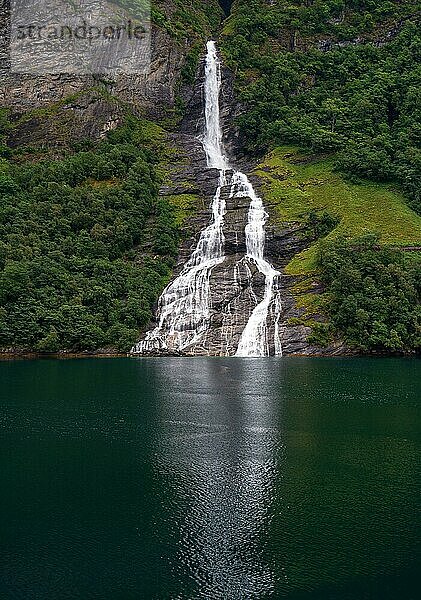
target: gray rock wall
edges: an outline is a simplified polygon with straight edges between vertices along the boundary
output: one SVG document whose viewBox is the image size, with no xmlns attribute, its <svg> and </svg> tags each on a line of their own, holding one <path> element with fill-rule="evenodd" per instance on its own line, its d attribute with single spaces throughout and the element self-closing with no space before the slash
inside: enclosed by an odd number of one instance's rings
<svg viewBox="0 0 421 600">
<path fill-rule="evenodd" d="M 152 25 L 151 42 L 151 56 L 150 69 L 147 74 L 92 75 L 62 74 L 37 75 L 13 73 L 10 67 L 8 24 L 8 1 L 0 0 L 0 106 L 8 107 L 15 113 L 21 113 L 36 108 L 44 107 L 61 100 L 82 90 L 105 84 L 107 91 L 146 113 L 151 118 L 161 118 L 166 109 L 174 105 L 182 67 L 193 40 L 186 39 L 182 44 L 177 42 L 164 30 Z"/>
</svg>

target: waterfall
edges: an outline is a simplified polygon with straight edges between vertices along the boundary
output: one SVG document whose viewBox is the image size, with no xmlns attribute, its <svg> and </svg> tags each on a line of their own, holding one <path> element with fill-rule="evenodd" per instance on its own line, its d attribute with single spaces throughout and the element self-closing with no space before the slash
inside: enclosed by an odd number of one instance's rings
<svg viewBox="0 0 421 600">
<path fill-rule="evenodd" d="M 255 308 L 242 334 L 236 355 L 240 357 L 260 357 L 269 355 L 268 335 L 267 326 L 268 313 L 272 302 L 274 301 L 276 314 L 275 327 L 275 354 L 282 354 L 278 325 L 281 309 L 279 295 L 275 289 L 277 278 L 281 275 L 264 259 L 265 239 L 265 225 L 268 217 L 261 198 L 256 193 L 247 176 L 242 173 L 238 172 L 234 174 L 235 181 L 234 185 L 238 187 L 237 196 L 241 195 L 251 199 L 246 230 L 247 259 L 253 260 L 259 271 L 265 278 L 265 287 L 264 298 Z"/>
<path fill-rule="evenodd" d="M 207 158 L 207 163 L 209 168 L 216 168 L 225 171 L 230 168 L 227 159 L 224 155 L 220 117 L 219 99 L 221 86 L 221 66 L 217 54 L 215 42 L 211 41 L 207 45 L 207 51 L 205 73 L 205 82 L 204 86 L 205 96 L 205 132 L 203 140 L 203 144 Z"/>
<path fill-rule="evenodd" d="M 226 211 L 226 196 L 223 192 L 224 188 L 230 188 L 229 198 L 250 198 L 250 204 L 246 234 L 247 256 L 243 257 L 244 262 L 254 263 L 265 279 L 265 290 L 263 300 L 256 305 L 241 336 L 236 356 L 259 357 L 269 355 L 269 346 L 267 320 L 271 309 L 275 315 L 274 354 L 282 354 L 278 328 L 281 307 L 276 285 L 279 274 L 264 258 L 266 213 L 262 201 L 257 195 L 246 175 L 237 171 L 233 173 L 224 151 L 219 102 L 221 83 L 221 66 L 214 41 L 207 43 L 204 89 L 205 95 L 205 127 L 202 142 L 206 155 L 208 168 L 219 169 L 219 182 L 211 206 L 212 219 L 210 225 L 202 231 L 196 248 L 180 274 L 164 291 L 158 303 L 158 325 L 140 342 L 132 349 L 132 354 L 143 354 L 165 351 L 188 352 L 190 348 L 202 342 L 211 325 L 211 275 L 214 268 L 224 262 L 224 218 Z M 251 268 L 246 264 L 250 289 L 253 296 Z"/>
<path fill-rule="evenodd" d="M 221 194 L 222 187 L 227 184 L 226 177 L 227 161 L 223 153 L 222 134 L 220 125 L 219 98 L 221 83 L 221 71 L 214 42 L 208 42 L 207 49 L 205 87 L 205 132 L 203 143 L 209 168 L 216 168 L 220 170 L 219 183 L 212 204 L 212 220 L 210 225 L 202 232 L 197 246 L 190 259 L 179 276 L 165 289 L 160 299 L 158 308 L 159 322 L 157 327 L 147 334 L 146 338 L 132 349 L 132 353 L 137 354 L 154 351 L 169 350 L 181 351 L 198 342 L 209 326 L 210 310 L 210 275 L 212 268 L 224 260 L 223 249 L 224 244 L 223 227 L 225 204 Z"/>
</svg>

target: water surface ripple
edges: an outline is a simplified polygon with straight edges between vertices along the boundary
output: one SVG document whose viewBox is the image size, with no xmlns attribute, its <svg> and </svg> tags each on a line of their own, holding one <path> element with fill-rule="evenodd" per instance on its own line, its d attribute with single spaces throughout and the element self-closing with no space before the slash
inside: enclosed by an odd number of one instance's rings
<svg viewBox="0 0 421 600">
<path fill-rule="evenodd" d="M 418 581 L 420 503 L 419 499 L 421 430 L 419 397 L 420 361 L 399 359 L 139 359 L 0 362 L 1 386 L 0 408 L 1 446 L 1 599 L 218 600 L 289 598 L 295 600 L 410 600 L 417 597 Z"/>
</svg>

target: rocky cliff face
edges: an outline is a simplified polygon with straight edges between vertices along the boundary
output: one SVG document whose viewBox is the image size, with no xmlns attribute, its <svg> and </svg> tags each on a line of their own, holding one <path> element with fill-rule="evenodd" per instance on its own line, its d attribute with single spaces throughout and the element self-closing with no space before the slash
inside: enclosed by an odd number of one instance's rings
<svg viewBox="0 0 421 600">
<path fill-rule="evenodd" d="M 186 349 L 183 354 L 191 355 L 231 356 L 235 354 L 243 331 L 256 305 L 263 300 L 265 289 L 265 280 L 252 261 L 245 259 L 246 248 L 245 227 L 247 223 L 250 199 L 246 197 L 230 197 L 231 186 L 227 185 L 221 190 L 226 203 L 226 212 L 223 229 L 225 240 L 225 260 L 212 270 L 210 278 L 210 325 L 208 331 L 199 342 Z M 304 311 L 298 307 L 292 289 L 300 279 L 283 274 L 283 269 L 295 255 L 307 246 L 297 229 L 280 230 L 272 224 L 267 227 L 266 258 L 281 274 L 279 281 L 279 293 L 282 305 L 281 318 L 278 325 L 284 355 L 299 354 L 307 355 L 328 354 L 340 354 L 347 351 L 341 343 L 322 349 L 309 343 L 308 339 L 312 329 L 303 325 L 292 325 L 289 320 L 301 317 Z M 184 148 L 185 161 L 173 170 L 173 184 L 161 189 L 161 194 L 182 194 L 193 189 L 202 196 L 203 207 L 191 222 L 193 233 L 182 245 L 174 276 L 179 275 L 197 244 L 200 233 L 209 223 L 211 216 L 209 208 L 218 183 L 219 171 L 207 169 L 205 155 L 200 143 L 192 135 L 176 136 L 177 145 Z M 271 340 L 269 349 L 272 356 L 275 352 L 274 344 L 276 315 L 270 310 L 268 321 L 268 339 Z M 157 325 L 153 322 L 151 328 Z"/>
<path fill-rule="evenodd" d="M 38 75 L 14 73 L 11 71 L 9 47 L 9 13 L 7 0 L 2 0 L 0 7 L 0 27 L 2 34 L 0 40 L 0 105 L 11 109 L 13 113 L 19 114 L 26 111 L 50 106 L 84 90 L 102 86 L 109 93 L 128 103 L 135 109 L 140 110 L 152 118 L 161 118 L 169 107 L 174 107 L 181 71 L 185 63 L 186 56 L 195 40 L 189 38 L 187 34 L 185 39 L 176 41 L 165 29 L 152 25 L 151 40 L 151 58 L 150 69 L 147 74 L 122 74 L 111 76 L 64 74 L 52 74 Z M 93 8 L 99 11 L 104 3 L 92 0 Z"/>
</svg>

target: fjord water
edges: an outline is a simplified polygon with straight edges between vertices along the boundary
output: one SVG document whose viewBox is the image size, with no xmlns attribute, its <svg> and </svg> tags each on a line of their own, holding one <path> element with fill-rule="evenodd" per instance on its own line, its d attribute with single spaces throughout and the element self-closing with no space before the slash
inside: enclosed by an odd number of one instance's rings
<svg viewBox="0 0 421 600">
<path fill-rule="evenodd" d="M 0 599 L 227 600 L 282 598 L 313 600 L 409 600 L 418 597 L 420 452 L 421 440 L 419 389 L 421 363 L 414 359 L 137 359 L 0 361 L 1 400 Z"/>
</svg>

